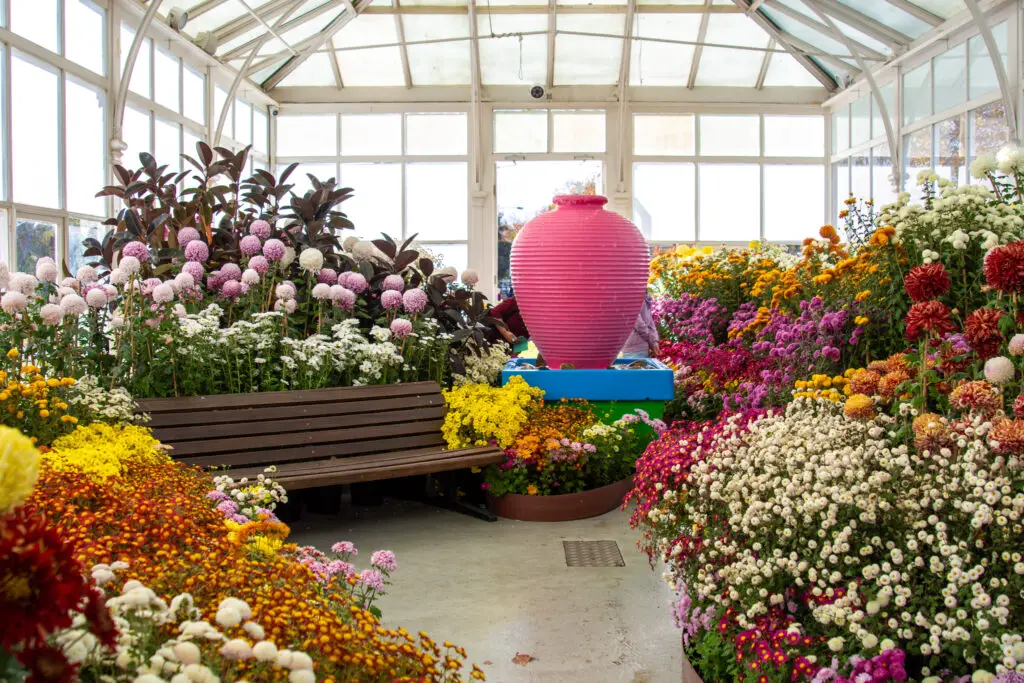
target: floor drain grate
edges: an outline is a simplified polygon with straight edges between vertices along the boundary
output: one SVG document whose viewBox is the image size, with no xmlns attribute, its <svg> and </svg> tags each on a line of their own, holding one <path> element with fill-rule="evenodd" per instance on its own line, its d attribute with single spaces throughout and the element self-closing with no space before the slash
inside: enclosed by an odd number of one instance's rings
<svg viewBox="0 0 1024 683">
<path fill-rule="evenodd" d="M 623 567 L 625 564 L 616 541 L 606 540 L 600 541 L 563 541 L 563 547 L 567 567 Z"/>
</svg>

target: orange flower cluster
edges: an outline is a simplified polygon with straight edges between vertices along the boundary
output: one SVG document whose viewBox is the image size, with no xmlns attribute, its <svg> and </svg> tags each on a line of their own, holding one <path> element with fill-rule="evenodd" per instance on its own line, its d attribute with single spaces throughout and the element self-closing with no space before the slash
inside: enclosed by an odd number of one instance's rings
<svg viewBox="0 0 1024 683">
<path fill-rule="evenodd" d="M 326 591 L 315 580 L 311 570 L 283 554 L 255 552 L 244 542 L 248 533 L 229 535 L 221 514 L 213 509 L 205 497 L 212 485 L 205 474 L 172 462 L 134 467 L 128 474 L 101 482 L 76 472 L 53 472 L 44 462 L 38 483 L 28 502 L 45 513 L 60 536 L 74 543 L 78 560 L 88 567 L 98 563 L 127 562 L 130 568 L 119 577 L 125 580 L 137 579 L 166 599 L 182 592 L 190 592 L 211 622 L 222 599 L 232 596 L 246 601 L 271 640 L 281 646 L 302 650 L 313 656 L 319 681 L 461 681 L 464 651 L 449 644 L 439 646 L 424 634 L 415 637 L 401 629 L 384 629 L 374 615 L 351 603 L 348 592 Z M 279 528 L 253 528 L 251 532 L 263 534 L 281 533 Z M 468 678 L 483 679 L 483 673 L 474 666 Z M 241 631 L 225 635 L 244 637 Z"/>
<path fill-rule="evenodd" d="M 79 420 L 68 413 L 69 406 L 64 395 L 66 388 L 75 385 L 75 380 L 71 378 L 48 378 L 41 374 L 40 368 L 31 364 L 15 365 L 10 371 L 0 370 L 0 423 L 12 426 L 32 436 L 34 442 L 48 444 L 59 435 L 72 431 Z M 13 348 L 5 357 L 16 362 L 17 352 Z"/>
<path fill-rule="evenodd" d="M 551 442 L 566 438 L 574 441 L 579 440 L 583 430 L 593 424 L 597 418 L 583 402 L 575 404 L 564 401 L 554 405 L 547 405 L 535 411 L 518 435 L 511 448 L 515 450 L 518 457 L 525 460 L 529 460 L 539 456 L 552 447 Z"/>
</svg>

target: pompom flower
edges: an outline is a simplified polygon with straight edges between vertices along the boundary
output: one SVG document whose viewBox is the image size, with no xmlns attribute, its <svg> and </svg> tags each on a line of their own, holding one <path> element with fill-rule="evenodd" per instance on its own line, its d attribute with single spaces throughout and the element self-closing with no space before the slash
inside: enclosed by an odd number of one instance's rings
<svg viewBox="0 0 1024 683">
<path fill-rule="evenodd" d="M 243 294 L 243 284 L 236 280 L 229 280 L 224 282 L 221 288 L 221 295 L 231 299 L 235 299 Z"/>
<path fill-rule="evenodd" d="M 397 561 L 394 552 L 387 550 L 380 550 L 373 553 L 370 560 L 371 565 L 380 569 L 390 574 L 397 570 Z"/>
<path fill-rule="evenodd" d="M 865 420 L 875 417 L 875 407 L 871 398 L 863 394 L 853 394 L 847 400 L 844 407 L 844 411 L 847 417 L 852 419 Z"/>
<path fill-rule="evenodd" d="M 16 273 L 10 277 L 9 285 L 9 289 L 18 292 L 27 296 L 33 293 L 38 285 L 38 281 L 31 275 L 24 273 Z"/>
<path fill-rule="evenodd" d="M 984 373 L 986 380 L 997 386 L 1005 384 L 1013 380 L 1015 373 L 1015 368 L 1013 363 L 1010 359 L 1003 356 L 997 356 L 989 359 L 985 362 L 984 369 Z"/>
<path fill-rule="evenodd" d="M 314 299 L 321 300 L 326 300 L 330 298 L 330 285 L 323 283 L 317 283 L 312 289 L 311 294 Z"/>
<path fill-rule="evenodd" d="M 266 274 L 269 271 L 270 267 L 268 260 L 262 255 L 258 255 L 251 258 L 248 265 L 250 269 L 254 270 L 257 274 L 262 275 Z"/>
<path fill-rule="evenodd" d="M 239 248 L 242 254 L 248 256 L 253 256 L 260 253 L 262 246 L 260 239 L 256 236 L 251 234 L 242 237 L 239 242 Z"/>
<path fill-rule="evenodd" d="M 84 299 L 78 295 L 72 293 L 63 297 L 60 302 L 60 306 L 66 316 L 78 316 L 83 314 L 88 310 L 88 306 Z"/>
<path fill-rule="evenodd" d="M 382 285 L 382 289 L 386 291 L 391 291 L 402 292 L 405 287 L 405 283 L 404 279 L 401 275 L 391 274 L 384 278 Z"/>
<path fill-rule="evenodd" d="M 173 281 L 173 285 L 178 292 L 190 290 L 195 286 L 195 280 L 189 272 L 183 270 L 183 271 L 176 276 Z"/>
<path fill-rule="evenodd" d="M 399 292 L 391 290 L 383 291 L 380 298 L 382 307 L 386 310 L 394 310 L 400 307 L 403 301 L 402 296 Z"/>
<path fill-rule="evenodd" d="M 413 325 L 409 320 L 402 318 L 397 318 L 391 322 L 390 327 L 391 332 L 396 338 L 403 339 L 407 338 L 413 331 Z"/>
<path fill-rule="evenodd" d="M 150 251 L 148 245 L 140 241 L 134 240 L 128 242 L 122 247 L 121 254 L 122 258 L 130 256 L 136 258 L 141 262 L 149 260 Z"/>
<path fill-rule="evenodd" d="M 0 426 L 0 516 L 5 515 L 25 501 L 35 485 L 38 475 L 40 460 L 40 455 L 30 439 L 11 427 Z"/>
<path fill-rule="evenodd" d="M 154 287 L 152 292 L 153 300 L 157 303 L 168 303 L 174 299 L 174 289 L 169 283 L 162 283 Z"/>
<path fill-rule="evenodd" d="M 468 287 L 474 287 L 479 281 L 479 275 L 476 270 L 468 269 L 462 272 L 461 279 L 462 283 Z"/>
<path fill-rule="evenodd" d="M 358 294 L 365 292 L 368 288 L 369 284 L 365 277 L 360 273 L 352 272 L 349 276 L 344 284 L 347 288 Z"/>
<path fill-rule="evenodd" d="M 188 243 L 185 247 L 184 252 L 186 260 L 191 262 L 204 263 L 209 259 L 209 247 L 201 240 L 197 239 Z"/>
<path fill-rule="evenodd" d="M 334 285 L 330 287 L 330 298 L 335 305 L 345 311 L 350 312 L 353 310 L 357 298 L 355 293 L 341 285 Z"/>
<path fill-rule="evenodd" d="M 76 273 L 76 279 L 85 284 L 95 282 L 98 278 L 95 268 L 88 265 L 82 265 Z"/>
<path fill-rule="evenodd" d="M 922 302 L 936 298 L 947 292 L 950 286 L 950 277 L 941 263 L 932 263 L 915 267 L 907 274 L 905 281 L 905 290 L 913 302 Z"/>
<path fill-rule="evenodd" d="M 1024 334 L 1015 334 L 1011 339 L 1009 343 L 1008 348 L 1010 354 L 1017 357 L 1024 356 Z"/>
<path fill-rule="evenodd" d="M 44 324 L 51 325 L 56 325 L 60 323 L 64 315 L 63 311 L 58 304 L 44 304 L 40 309 L 40 316 Z"/>
<path fill-rule="evenodd" d="M 971 346 L 982 360 L 996 355 L 1003 340 L 999 327 L 999 321 L 1003 314 L 996 309 L 982 308 L 974 311 L 967 319 L 964 326 L 964 334 Z"/>
<path fill-rule="evenodd" d="M 7 314 L 12 315 L 24 311 L 27 305 L 27 299 L 25 295 L 18 291 L 11 291 L 5 293 L 0 300 L 0 307 Z"/>
<path fill-rule="evenodd" d="M 139 274 L 141 267 L 141 263 L 139 259 L 130 255 L 126 255 L 121 258 L 118 263 L 118 268 L 119 268 L 129 275 Z"/>
<path fill-rule="evenodd" d="M 1024 292 L 1024 242 L 1019 241 L 994 248 L 987 253 L 984 262 L 984 269 L 986 280 L 989 286 L 1007 294 Z"/>
<path fill-rule="evenodd" d="M 277 239 L 269 239 L 264 244 L 262 249 L 264 257 L 269 261 L 274 262 L 279 261 L 285 256 L 285 247 L 284 243 Z M 250 266 L 252 265 L 250 261 Z"/>
<path fill-rule="evenodd" d="M 404 310 L 408 313 L 414 314 L 422 312 L 425 308 L 428 302 L 428 296 L 424 290 L 417 288 L 407 290 L 403 293 L 402 300 Z"/>
<path fill-rule="evenodd" d="M 261 219 L 257 219 L 250 225 L 249 230 L 250 235 L 254 236 L 262 240 L 267 240 L 273 232 L 269 222 Z"/>
<path fill-rule="evenodd" d="M 301 270 L 312 273 L 316 273 L 323 267 L 324 259 L 323 253 L 318 249 L 312 248 L 308 248 L 303 250 L 299 256 L 299 266 Z"/>
<path fill-rule="evenodd" d="M 916 341 L 925 333 L 940 335 L 947 332 L 953 332 L 956 328 L 950 316 L 950 311 L 948 307 L 937 301 L 932 300 L 913 304 L 907 314 L 906 321 L 906 339 L 912 342 Z"/>
<path fill-rule="evenodd" d="M 177 238 L 178 243 L 181 247 L 185 247 L 189 243 L 200 239 L 200 234 L 194 227 L 185 227 L 178 231 Z"/>
<path fill-rule="evenodd" d="M 275 295 L 278 299 L 287 301 L 295 299 L 297 292 L 296 288 L 289 282 L 282 282 L 275 287 Z"/>
<path fill-rule="evenodd" d="M 43 257 L 37 260 L 35 268 L 35 275 L 38 280 L 44 282 L 55 282 L 58 275 L 58 270 L 55 262 L 50 257 Z"/>
<path fill-rule="evenodd" d="M 86 292 L 85 300 L 88 306 L 93 309 L 100 309 L 107 305 L 108 299 L 104 290 L 100 287 L 93 287 Z"/>
<path fill-rule="evenodd" d="M 286 246 L 284 253 L 280 261 L 280 265 L 283 269 L 287 269 L 294 261 L 296 256 L 296 252 L 294 248 L 290 246 Z"/>
<path fill-rule="evenodd" d="M 338 274 L 333 268 L 321 268 L 317 274 L 317 282 L 329 285 L 333 285 L 338 283 Z"/>
<path fill-rule="evenodd" d="M 254 268 L 248 268 L 241 274 L 241 282 L 251 286 L 258 283 L 260 280 L 260 275 Z"/>
<path fill-rule="evenodd" d="M 183 265 L 182 272 L 187 273 L 192 276 L 194 283 L 202 281 L 205 274 L 205 270 L 201 263 L 193 261 L 189 261 Z"/>
<path fill-rule="evenodd" d="M 236 280 L 240 279 L 242 272 L 240 267 L 236 263 L 228 262 L 223 265 L 220 270 L 220 273 L 223 280 Z"/>
</svg>

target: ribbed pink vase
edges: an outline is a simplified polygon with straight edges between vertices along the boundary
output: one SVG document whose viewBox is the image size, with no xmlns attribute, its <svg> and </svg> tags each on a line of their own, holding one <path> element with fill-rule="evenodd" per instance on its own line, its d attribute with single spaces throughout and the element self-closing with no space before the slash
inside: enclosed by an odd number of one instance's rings
<svg viewBox="0 0 1024 683">
<path fill-rule="evenodd" d="M 605 197 L 589 195 L 561 195 L 555 197 L 556 210 L 539 215 L 525 225 L 514 241 L 511 252 L 511 274 L 517 302 L 530 336 L 549 367 L 556 370 L 567 363 L 578 369 L 604 369 L 615 359 L 633 328 L 644 299 L 649 271 L 648 247 L 642 233 L 628 220 L 603 208 L 607 201 Z"/>
</svg>

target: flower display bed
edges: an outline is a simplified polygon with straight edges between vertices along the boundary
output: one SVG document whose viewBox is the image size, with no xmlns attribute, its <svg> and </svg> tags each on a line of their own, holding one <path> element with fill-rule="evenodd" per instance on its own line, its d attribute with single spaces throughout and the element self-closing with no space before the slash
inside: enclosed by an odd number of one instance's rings
<svg viewBox="0 0 1024 683">
<path fill-rule="evenodd" d="M 578 493 L 542 496 L 509 493 L 499 497 L 488 496 L 488 508 L 500 517 L 515 520 L 537 522 L 558 522 L 589 518 L 603 514 L 619 507 L 633 486 L 633 477 L 606 486 Z"/>
</svg>

